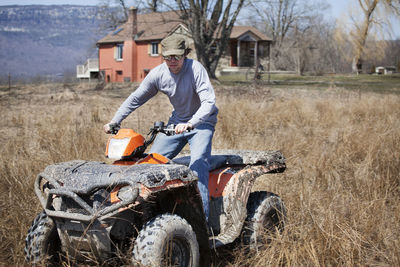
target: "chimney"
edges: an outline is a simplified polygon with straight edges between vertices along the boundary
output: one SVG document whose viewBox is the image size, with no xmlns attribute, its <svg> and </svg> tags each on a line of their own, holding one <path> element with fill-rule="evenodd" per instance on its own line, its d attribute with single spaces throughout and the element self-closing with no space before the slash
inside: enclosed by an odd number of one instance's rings
<svg viewBox="0 0 400 267">
<path fill-rule="evenodd" d="M 132 6 L 132 7 L 129 8 L 128 24 L 132 24 L 132 35 L 135 35 L 137 32 L 137 8 Z"/>
</svg>

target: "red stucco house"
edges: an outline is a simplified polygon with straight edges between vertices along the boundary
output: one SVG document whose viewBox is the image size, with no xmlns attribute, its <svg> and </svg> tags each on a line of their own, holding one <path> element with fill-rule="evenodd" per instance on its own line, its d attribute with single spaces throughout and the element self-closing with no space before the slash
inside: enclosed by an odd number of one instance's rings
<svg viewBox="0 0 400 267">
<path fill-rule="evenodd" d="M 142 81 L 149 71 L 156 66 L 163 62 L 160 43 L 162 39 L 171 34 L 182 34 L 188 37 L 189 34 L 187 29 L 179 18 L 178 14 L 175 11 L 144 14 L 137 14 L 137 8 L 130 8 L 128 21 L 106 36 L 97 42 L 99 54 L 98 60 L 100 75 L 106 82 L 131 82 Z M 257 56 L 262 61 L 268 58 L 271 39 L 266 36 L 253 27 L 241 26 L 235 26 L 232 31 L 231 36 L 230 45 L 221 61 L 220 59 L 219 70 L 228 67 L 247 67 L 253 65 Z M 196 58 L 194 50 L 189 57 Z M 189 45 L 193 46 L 193 42 Z"/>
</svg>

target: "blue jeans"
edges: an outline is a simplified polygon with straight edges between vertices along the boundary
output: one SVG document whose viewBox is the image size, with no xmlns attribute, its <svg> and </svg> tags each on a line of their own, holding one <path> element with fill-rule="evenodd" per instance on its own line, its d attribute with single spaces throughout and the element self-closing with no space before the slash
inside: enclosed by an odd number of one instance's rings
<svg viewBox="0 0 400 267">
<path fill-rule="evenodd" d="M 166 136 L 165 134 L 158 134 L 151 148 L 149 153 L 158 153 L 172 160 L 183 148 L 188 143 L 189 143 L 191 155 L 189 168 L 195 173 L 198 178 L 198 187 L 201 195 L 205 214 L 207 221 L 209 216 L 209 193 L 208 189 L 209 173 L 209 162 L 211 155 L 212 139 L 214 132 L 214 126 L 204 123 L 189 132 L 170 136 Z"/>
</svg>

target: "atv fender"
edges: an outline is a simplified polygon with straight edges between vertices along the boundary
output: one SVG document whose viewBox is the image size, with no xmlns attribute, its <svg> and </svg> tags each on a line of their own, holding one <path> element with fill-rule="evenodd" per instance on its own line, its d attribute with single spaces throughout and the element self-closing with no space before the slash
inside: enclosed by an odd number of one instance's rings
<svg viewBox="0 0 400 267">
<path fill-rule="evenodd" d="M 210 209 L 209 224 L 213 231 L 210 241 L 210 247 L 218 247 L 233 242 L 240 234 L 245 220 L 247 216 L 247 206 L 248 199 L 256 178 L 264 174 L 283 172 L 286 167 L 284 155 L 279 151 L 262 151 L 240 150 L 217 150 L 212 152 L 210 163 L 211 168 L 210 173 L 209 187 L 210 195 Z M 174 162 L 188 166 L 190 160 L 190 156 L 184 156 L 173 160 Z"/>
</svg>

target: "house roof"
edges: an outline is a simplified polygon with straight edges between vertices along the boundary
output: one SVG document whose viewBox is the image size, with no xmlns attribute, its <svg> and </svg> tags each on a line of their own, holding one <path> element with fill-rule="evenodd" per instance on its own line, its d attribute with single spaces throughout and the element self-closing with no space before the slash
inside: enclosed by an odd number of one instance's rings
<svg viewBox="0 0 400 267">
<path fill-rule="evenodd" d="M 126 22 L 115 30 L 97 42 L 97 44 L 114 43 L 118 43 L 127 40 L 143 41 L 160 40 L 164 38 L 179 25 L 183 23 L 177 11 L 170 11 L 166 12 L 157 12 L 145 14 L 137 14 L 137 34 L 133 34 L 133 26 L 132 22 Z M 251 33 L 257 37 L 261 41 L 269 41 L 273 40 L 255 28 L 250 26 L 234 26 L 230 36 L 231 39 L 237 39 L 246 34 Z"/>
<path fill-rule="evenodd" d="M 180 15 L 175 11 L 171 11 L 167 12 L 159 13 L 161 12 L 138 15 L 138 33 L 141 33 L 136 40 L 139 41 L 162 39 L 166 37 L 171 31 L 171 30 L 176 28 L 180 24 L 184 22 L 180 19 Z"/>
<path fill-rule="evenodd" d="M 178 13 L 174 11 L 167 12 L 157 12 L 145 14 L 137 14 L 137 34 L 133 34 L 133 24 L 128 22 L 123 24 L 114 31 L 110 33 L 103 38 L 97 42 L 98 44 L 111 43 L 116 43 L 134 39 L 137 41 L 141 41 L 156 40 L 165 38 L 171 30 L 176 28 L 182 21 L 179 17 Z"/>
<path fill-rule="evenodd" d="M 238 39 L 246 34 L 251 32 L 254 35 L 260 39 L 257 41 L 272 41 L 272 39 L 267 36 L 263 33 L 257 29 L 253 27 L 249 26 L 234 26 L 232 29 L 232 31 L 230 37 L 232 39 Z"/>
</svg>

